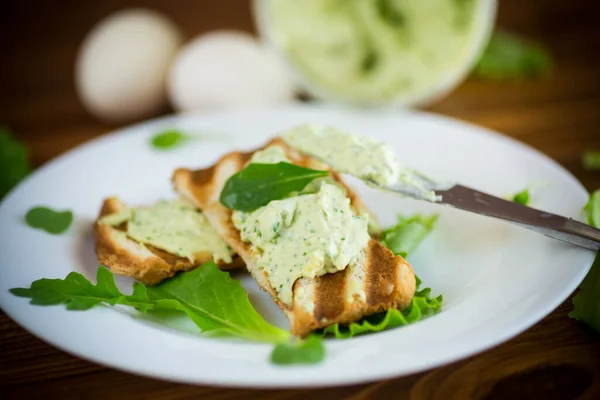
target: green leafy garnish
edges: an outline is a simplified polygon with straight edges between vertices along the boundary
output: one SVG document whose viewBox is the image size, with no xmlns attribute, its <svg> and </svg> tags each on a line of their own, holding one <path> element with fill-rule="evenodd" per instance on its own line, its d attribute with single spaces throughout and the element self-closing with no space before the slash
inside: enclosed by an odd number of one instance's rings
<svg viewBox="0 0 600 400">
<path fill-rule="evenodd" d="M 582 159 L 582 163 L 585 169 L 592 170 L 600 170 L 600 151 L 588 151 L 583 154 Z"/>
<path fill-rule="evenodd" d="M 494 32 L 486 48 L 482 54 L 474 70 L 475 75 L 483 78 L 496 80 L 520 78 L 540 75 L 545 73 L 550 69 L 551 63 L 551 59 L 547 52 L 538 45 L 513 34 L 501 30 Z"/>
<path fill-rule="evenodd" d="M 13 187 L 29 174 L 30 168 L 25 147 L 14 139 L 10 131 L 6 128 L 0 128 L 0 199 L 4 197 Z"/>
<path fill-rule="evenodd" d="M 593 264 L 590 270 L 579 287 L 579 291 L 573 299 L 573 310 L 569 313 L 569 317 L 576 319 L 585 323 L 600 333 L 600 256 L 597 255 Z"/>
<path fill-rule="evenodd" d="M 443 296 L 441 295 L 431 299 L 431 290 L 429 287 L 418 291 L 421 281 L 417 276 L 417 290 L 409 306 L 402 310 L 394 309 L 389 309 L 385 312 L 377 313 L 345 326 L 335 324 L 327 327 L 322 330 L 322 334 L 330 334 L 339 339 L 344 339 L 371 332 L 379 332 L 385 329 L 406 325 L 419 321 L 424 317 L 435 314 L 442 308 Z"/>
<path fill-rule="evenodd" d="M 579 288 L 579 292 L 573 299 L 574 308 L 569 314 L 570 317 L 585 323 L 600 333 L 600 253 L 598 253 L 592 266 Z M 589 224 L 600 229 L 600 188 L 592 194 L 585 208 L 587 215 Z"/>
<path fill-rule="evenodd" d="M 152 146 L 156 149 L 161 150 L 168 150 L 173 149 L 182 145 L 186 142 L 191 139 L 191 136 L 180 131 L 175 129 L 170 129 L 158 133 L 152 136 L 150 142 Z"/>
<path fill-rule="evenodd" d="M 249 212 L 266 205 L 271 201 L 282 199 L 294 192 L 299 192 L 315 178 L 325 177 L 329 175 L 329 171 L 314 170 L 283 162 L 276 164 L 251 163 L 245 168 L 228 179 L 220 195 L 220 202 L 228 208 L 241 211 Z"/>
<path fill-rule="evenodd" d="M 524 189 L 524 190 L 514 195 L 512 199 L 513 202 L 524 205 L 528 205 L 530 200 L 530 194 L 528 189 Z"/>
<path fill-rule="evenodd" d="M 134 307 L 141 312 L 163 311 L 183 312 L 192 320 L 205 335 L 216 336 L 229 336 L 272 343 L 287 342 L 290 338 L 290 333 L 266 322 L 252 306 L 245 291 L 239 282 L 231 278 L 228 273 L 219 270 L 214 263 L 210 262 L 194 270 L 179 274 L 155 286 L 148 286 L 138 283 L 133 284 L 133 295 L 125 295 L 120 292 L 115 284 L 114 277 L 107 268 L 101 266 L 97 273 L 97 285 L 93 285 L 81 274 L 72 271 L 65 279 L 41 279 L 32 283 L 30 288 L 16 288 L 10 290 L 15 296 L 31 298 L 31 304 L 40 305 L 48 305 L 65 304 L 68 310 L 86 310 L 100 304 L 113 305 L 117 304 Z"/>
<path fill-rule="evenodd" d="M 284 365 L 297 364 L 315 364 L 321 362 L 325 356 L 325 347 L 320 336 L 312 334 L 304 340 L 293 343 L 281 343 L 277 345 L 271 353 L 271 361 L 276 364 Z"/>
<path fill-rule="evenodd" d="M 413 252 L 418 246 L 433 229 L 438 217 L 437 215 L 424 216 L 416 214 L 410 217 L 405 217 L 401 215 L 397 216 L 398 222 L 396 226 L 386 229 L 382 232 L 381 241 L 384 245 L 394 252 L 394 254 L 404 257 Z"/>
<path fill-rule="evenodd" d="M 73 221 L 73 214 L 70 210 L 62 211 L 55 211 L 47 207 L 39 206 L 40 207 L 35 207 L 29 210 L 25 216 L 26 224 L 35 229 L 40 229 L 52 234 L 60 234 L 66 231 Z"/>
<path fill-rule="evenodd" d="M 600 188 L 590 195 L 588 202 L 585 207 L 584 210 L 587 215 L 587 220 L 589 225 L 600 228 Z"/>
</svg>

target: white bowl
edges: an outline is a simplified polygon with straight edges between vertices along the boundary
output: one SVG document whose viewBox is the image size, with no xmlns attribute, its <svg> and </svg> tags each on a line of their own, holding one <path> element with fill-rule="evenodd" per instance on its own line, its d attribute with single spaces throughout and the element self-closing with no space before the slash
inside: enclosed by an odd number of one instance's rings
<svg viewBox="0 0 600 400">
<path fill-rule="evenodd" d="M 269 11 L 269 5 L 273 0 L 254 0 L 253 5 L 254 16 L 259 34 L 264 40 L 268 48 L 272 49 L 289 70 L 298 87 L 318 99 L 338 102 L 352 105 L 371 106 L 383 106 L 390 105 L 396 107 L 424 106 L 433 103 L 446 95 L 462 82 L 473 68 L 488 41 L 494 25 L 497 6 L 497 0 L 479 0 L 476 12 L 473 30 L 469 38 L 469 42 L 462 59 L 449 67 L 437 75 L 432 83 L 416 91 L 404 92 L 399 92 L 391 99 L 374 100 L 356 99 L 346 94 L 338 93 L 313 79 L 300 67 L 295 64 L 284 48 L 277 43 Z"/>
</svg>

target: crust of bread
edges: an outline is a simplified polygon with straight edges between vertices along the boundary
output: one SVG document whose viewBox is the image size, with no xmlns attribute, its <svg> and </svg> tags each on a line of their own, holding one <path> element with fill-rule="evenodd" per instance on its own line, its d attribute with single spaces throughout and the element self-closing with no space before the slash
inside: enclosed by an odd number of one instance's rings
<svg viewBox="0 0 600 400">
<path fill-rule="evenodd" d="M 337 323 L 344 324 L 354 322 L 365 316 L 391 308 L 403 308 L 409 305 L 416 289 L 416 280 L 411 266 L 400 256 L 396 256 L 378 241 L 372 240 L 354 263 L 350 264 L 342 271 L 313 278 L 300 278 L 293 284 L 293 305 L 287 306 L 278 300 L 277 293 L 270 284 L 267 275 L 255 265 L 256 256 L 253 252 L 251 245 L 242 241 L 239 232 L 231 221 L 232 211 L 220 204 L 219 195 L 227 179 L 234 173 L 242 169 L 253 153 L 232 152 L 224 156 L 214 165 L 208 168 L 194 171 L 187 169 L 176 169 L 172 179 L 175 190 L 182 196 L 200 208 L 206 217 L 225 241 L 238 253 L 245 262 L 249 271 L 262 289 L 270 294 L 289 319 L 292 334 L 303 337 L 315 330 Z M 317 169 L 327 169 L 327 165 L 304 155 L 287 146 L 281 139 L 275 138 L 264 147 L 280 146 L 294 164 Z M 336 173 L 331 170 L 331 176 L 346 187 L 354 209 L 365 209 L 359 198 L 347 187 Z"/>
<path fill-rule="evenodd" d="M 176 256 L 150 245 L 143 245 L 125 236 L 126 223 L 116 227 L 100 224 L 99 220 L 104 216 L 116 213 L 125 210 L 127 206 L 116 197 L 105 198 L 97 219 L 94 223 L 95 243 L 96 256 L 101 264 L 107 266 L 115 274 L 133 277 L 138 281 L 148 285 L 155 285 L 167 278 L 174 276 L 177 272 L 190 270 L 204 263 L 212 260 L 212 254 L 208 252 L 197 253 L 193 264 L 189 259 Z M 243 260 L 236 254 L 230 264 L 220 262 L 216 264 L 223 270 L 230 270 L 244 268 Z"/>
</svg>

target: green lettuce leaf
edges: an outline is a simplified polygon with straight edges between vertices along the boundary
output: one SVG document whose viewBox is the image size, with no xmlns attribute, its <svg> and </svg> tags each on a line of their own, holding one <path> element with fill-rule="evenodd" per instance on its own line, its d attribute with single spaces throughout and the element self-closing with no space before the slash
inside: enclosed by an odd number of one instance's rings
<svg viewBox="0 0 600 400">
<path fill-rule="evenodd" d="M 431 290 L 429 287 L 418 291 L 421 281 L 417 276 L 417 290 L 409 306 L 402 310 L 392 309 L 366 317 L 357 322 L 344 326 L 337 324 L 332 325 L 325 328 L 321 331 L 322 335 L 330 334 L 339 339 L 344 339 L 353 337 L 364 333 L 377 332 L 387 329 L 410 324 L 436 313 L 441 309 L 443 301 L 443 296 L 439 295 L 433 299 L 431 296 Z"/>
<path fill-rule="evenodd" d="M 492 80 L 515 79 L 524 78 L 541 75 L 545 73 L 550 69 L 552 62 L 548 53 L 540 46 L 528 40 L 522 38 L 517 35 L 500 30 L 493 33 L 487 46 L 480 58 L 474 70 L 474 74 L 479 77 Z"/>
<path fill-rule="evenodd" d="M 325 356 L 325 347 L 320 336 L 313 334 L 305 339 L 294 343 L 279 343 L 274 349 L 271 354 L 271 361 L 275 364 L 285 365 L 298 364 L 315 364 L 321 362 Z"/>
<path fill-rule="evenodd" d="M 16 140 L 8 129 L 0 127 L 0 200 L 15 186 L 31 172 L 26 151 L 24 146 Z"/>
<path fill-rule="evenodd" d="M 185 313 L 198 327 L 203 334 L 211 336 L 228 336 L 273 343 L 287 342 L 290 338 L 289 332 L 269 324 L 252 306 L 245 291 L 239 282 L 231 278 L 228 273 L 219 270 L 214 263 L 210 262 L 194 270 L 179 274 L 155 286 L 148 286 L 138 283 L 133 284 L 133 295 L 124 295 L 118 290 L 111 272 L 105 267 L 101 266 L 97 273 L 97 284 L 93 285 L 81 274 L 72 271 L 65 279 L 41 279 L 32 283 L 30 288 L 17 288 L 9 290 L 14 295 L 31 299 L 31 304 L 40 305 L 50 305 L 65 304 L 68 310 L 86 310 L 101 304 L 131 306 L 144 313 L 155 311 L 173 311 Z"/>
<path fill-rule="evenodd" d="M 383 231 L 381 237 L 381 242 L 396 254 L 406 257 L 415 250 L 418 246 L 428 235 L 433 229 L 438 217 L 436 214 L 427 216 L 417 214 L 409 217 L 398 215 L 398 224 Z"/>
<path fill-rule="evenodd" d="M 570 317 L 585 323 L 600 333 L 600 253 L 598 253 L 590 270 L 579 287 L 579 291 L 573 299 L 574 308 L 569 314 Z M 590 225 L 600 228 L 600 188 L 591 195 L 585 209 L 588 217 L 588 221 Z"/>
</svg>

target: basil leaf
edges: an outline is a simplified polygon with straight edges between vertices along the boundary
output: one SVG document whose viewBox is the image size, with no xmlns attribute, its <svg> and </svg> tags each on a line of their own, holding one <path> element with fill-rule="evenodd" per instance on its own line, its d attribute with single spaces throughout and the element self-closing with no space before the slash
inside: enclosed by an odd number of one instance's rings
<svg viewBox="0 0 600 400">
<path fill-rule="evenodd" d="M 62 211 L 55 211 L 46 207 L 39 206 L 31 209 L 26 214 L 25 218 L 26 224 L 35 229 L 40 229 L 52 234 L 60 234 L 66 231 L 73 221 L 73 214 L 70 210 Z"/>
<path fill-rule="evenodd" d="M 277 345 L 271 353 L 271 362 L 282 365 L 301 364 L 315 364 L 321 362 L 325 357 L 325 348 L 321 338 L 317 335 L 314 334 L 309 336 L 304 340 L 294 343 L 282 343 Z"/>
<path fill-rule="evenodd" d="M 224 206 L 234 210 L 249 212 L 266 205 L 271 201 L 282 199 L 294 192 L 301 191 L 308 183 L 317 178 L 329 176 L 329 171 L 314 170 L 283 162 L 275 164 L 250 163 L 247 167 L 230 177 L 226 183 L 220 195 L 220 201 Z"/>
</svg>

